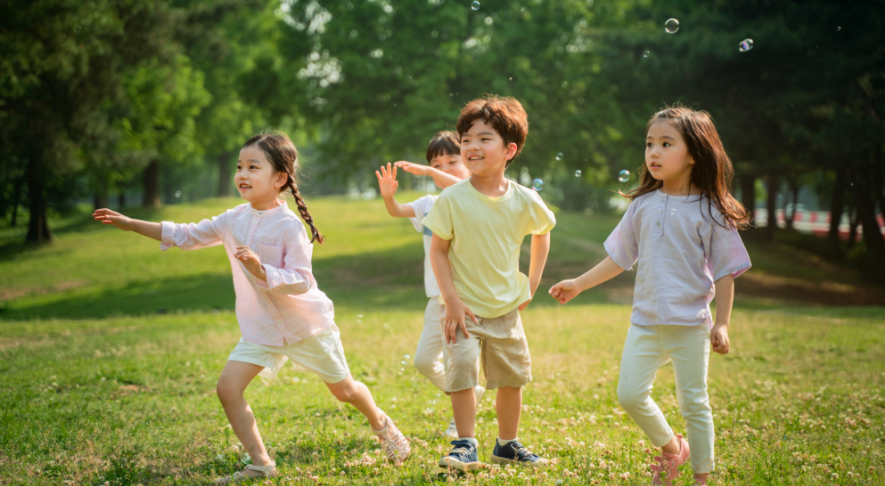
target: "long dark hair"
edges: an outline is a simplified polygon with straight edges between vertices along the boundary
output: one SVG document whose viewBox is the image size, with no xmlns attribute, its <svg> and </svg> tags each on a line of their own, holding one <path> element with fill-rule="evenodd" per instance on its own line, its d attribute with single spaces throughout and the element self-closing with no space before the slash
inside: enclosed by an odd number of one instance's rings
<svg viewBox="0 0 885 486">
<path fill-rule="evenodd" d="M 678 105 L 658 111 L 649 120 L 646 129 L 646 134 L 653 123 L 663 121 L 670 124 L 681 134 L 687 145 L 689 154 L 695 162 L 691 169 L 690 186 L 698 187 L 701 191 L 701 197 L 706 199 L 711 219 L 722 226 L 728 225 L 742 229 L 748 227 L 751 216 L 745 208 L 730 194 L 734 171 L 732 163 L 726 152 L 710 115 L 705 111 L 697 111 Z M 640 187 L 621 195 L 631 200 L 659 189 L 663 186 L 663 182 L 653 178 L 643 163 L 640 172 Z M 723 215 L 724 222 L 719 222 L 711 216 L 713 206 Z"/>
<path fill-rule="evenodd" d="M 300 216 L 310 228 L 312 234 L 311 243 L 316 240 L 322 245 L 324 238 L 316 227 L 305 203 L 298 191 L 296 173 L 298 166 L 298 152 L 290 138 L 282 132 L 274 133 L 262 133 L 254 136 L 245 142 L 243 148 L 255 145 L 262 150 L 276 172 L 282 172 L 287 174 L 287 182 L 281 189 L 281 193 L 290 190 L 296 203 Z"/>
</svg>

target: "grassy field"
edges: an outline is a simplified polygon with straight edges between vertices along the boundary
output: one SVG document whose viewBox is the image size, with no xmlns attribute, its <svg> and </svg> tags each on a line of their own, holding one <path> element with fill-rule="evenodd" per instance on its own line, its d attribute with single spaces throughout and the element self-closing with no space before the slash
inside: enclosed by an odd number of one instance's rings
<svg viewBox="0 0 885 486">
<path fill-rule="evenodd" d="M 34 249 L 8 242 L 0 248 L 0 484 L 201 484 L 242 468 L 242 453 L 215 396 L 214 384 L 238 336 L 229 266 L 222 249 L 159 252 L 157 242 L 77 218 L 63 221 L 53 244 Z M 311 201 L 311 210 L 328 243 L 314 251 L 314 270 L 321 287 L 334 301 L 347 357 L 354 376 L 370 385 L 376 399 L 412 440 L 413 456 L 400 468 L 385 463 L 361 414 L 336 402 L 317 377 L 286 369 L 272 382 L 255 381 L 246 392 L 282 475 L 272 483 L 473 484 L 648 484 L 649 443 L 616 403 L 618 366 L 630 315 L 632 272 L 561 307 L 541 295 L 523 315 L 532 352 L 534 380 L 526 389 L 520 439 L 556 464 L 542 472 L 489 468 L 474 476 L 449 478 L 435 465 L 449 444 L 438 434 L 451 417 L 450 403 L 408 364 L 421 329 L 423 305 L 421 239 L 407 221 L 388 218 L 380 202 L 330 198 Z M 882 440 L 885 436 L 885 307 L 838 307 L 829 304 L 884 301 L 881 291 L 859 281 L 852 272 L 786 247 L 748 245 L 755 267 L 740 279 L 731 330 L 732 353 L 711 358 L 709 385 L 717 432 L 717 471 L 713 478 L 723 484 L 885 484 Z M 576 275 L 602 258 L 602 243 L 618 219 L 560 213 L 543 289 L 563 277 Z M 215 215 L 240 201 L 213 200 L 150 211 L 131 211 L 131 216 L 153 220 L 194 221 Z M 677 431 L 685 431 L 674 393 L 672 368 L 660 370 L 654 396 Z M 492 394 L 487 394 L 478 417 L 481 460 L 489 457 L 496 432 Z M 677 484 L 692 485 L 687 465 Z"/>
</svg>

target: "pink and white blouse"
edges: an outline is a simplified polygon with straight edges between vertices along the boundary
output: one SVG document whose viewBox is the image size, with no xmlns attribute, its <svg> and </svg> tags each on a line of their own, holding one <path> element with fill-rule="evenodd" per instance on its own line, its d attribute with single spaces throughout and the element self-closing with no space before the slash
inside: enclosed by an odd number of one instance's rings
<svg viewBox="0 0 885 486">
<path fill-rule="evenodd" d="M 231 264 L 236 298 L 236 315 L 243 337 L 247 342 L 270 346 L 281 346 L 308 338 L 330 327 L 334 322 L 333 302 L 318 288 L 312 272 L 311 258 L 313 249 L 302 220 L 281 200 L 280 205 L 270 210 L 260 211 L 248 204 L 242 204 L 208 220 L 187 224 L 178 224 L 162 221 L 161 247 L 163 251 L 175 246 L 185 250 L 193 250 L 220 245 L 224 246 Z M 235 256 L 236 246 L 247 246 L 258 256 L 267 275 L 265 283 L 253 276 Z"/>
</svg>

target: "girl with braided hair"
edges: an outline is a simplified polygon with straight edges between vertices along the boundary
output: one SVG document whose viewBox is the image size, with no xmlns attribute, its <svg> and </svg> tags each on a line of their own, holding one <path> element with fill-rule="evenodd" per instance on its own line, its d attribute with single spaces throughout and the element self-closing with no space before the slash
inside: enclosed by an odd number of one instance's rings
<svg viewBox="0 0 885 486">
<path fill-rule="evenodd" d="M 290 358 L 297 369 L 316 373 L 338 400 L 351 404 L 365 416 L 388 458 L 396 464 L 405 460 L 410 452 L 409 443 L 393 422 L 376 404 L 368 387 L 352 378 L 344 354 L 331 300 L 318 288 L 311 266 L 312 242 L 324 242 L 298 190 L 296 177 L 298 153 L 290 139 L 283 133 L 259 134 L 248 140 L 240 151 L 235 178 L 238 192 L 247 202 L 208 220 L 189 224 L 159 223 L 135 220 L 109 209 L 97 209 L 93 216 L 97 221 L 159 240 L 163 251 L 175 246 L 188 251 L 223 244 L 231 263 L 236 299 L 236 315 L 243 336 L 232 352 L 217 384 L 217 394 L 234 431 L 253 461 L 242 471 L 218 480 L 220 485 L 257 477 L 274 477 L 277 472 L 260 436 L 254 414 L 244 397 L 244 390 L 257 375 L 272 379 Z M 310 229 L 310 239 L 303 223 L 279 196 L 292 193 L 301 218 Z"/>
</svg>

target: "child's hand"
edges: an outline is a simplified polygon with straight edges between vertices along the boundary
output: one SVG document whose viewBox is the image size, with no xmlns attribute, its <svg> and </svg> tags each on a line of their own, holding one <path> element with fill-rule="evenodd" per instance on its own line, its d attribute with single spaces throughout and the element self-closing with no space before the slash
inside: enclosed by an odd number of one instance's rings
<svg viewBox="0 0 885 486">
<path fill-rule="evenodd" d="M 466 339 L 470 337 L 466 328 L 465 315 L 469 316 L 475 324 L 477 321 L 476 316 L 460 299 L 456 299 L 456 302 L 446 304 L 446 318 L 444 328 L 446 343 L 456 343 L 457 333 L 459 327 Z"/>
<path fill-rule="evenodd" d="M 518 311 L 521 312 L 526 309 L 531 302 L 532 300 L 531 296 L 527 301 L 524 302 L 518 307 Z"/>
<path fill-rule="evenodd" d="M 96 221 L 99 221 L 103 224 L 110 224 L 125 231 L 128 231 L 132 230 L 132 219 L 109 209 L 98 209 L 94 211 L 93 216 Z"/>
<path fill-rule="evenodd" d="M 388 163 L 386 169 L 385 166 L 381 166 L 380 173 L 376 170 L 376 175 L 378 179 L 380 193 L 383 198 L 389 198 L 394 196 L 398 187 L 398 182 L 396 179 L 396 175 L 397 171 L 396 167 L 391 167 L 391 163 Z"/>
<path fill-rule="evenodd" d="M 417 164 L 406 161 L 399 161 L 394 163 L 394 166 L 400 168 L 405 171 L 413 174 L 418 175 L 424 176 L 428 175 L 430 167 L 429 166 Z"/>
<path fill-rule="evenodd" d="M 723 355 L 729 353 L 730 345 L 727 329 L 728 329 L 728 324 L 715 324 L 711 331 L 710 338 L 713 351 Z"/>
<path fill-rule="evenodd" d="M 573 278 L 568 280 L 564 280 L 551 287 L 548 293 L 561 304 L 565 304 L 566 303 L 581 293 L 581 290 Z"/>
<path fill-rule="evenodd" d="M 237 246 L 235 256 L 240 261 L 241 261 L 248 271 L 256 277 L 263 281 L 266 281 L 266 273 L 262 266 L 259 257 L 247 246 Z"/>
</svg>

